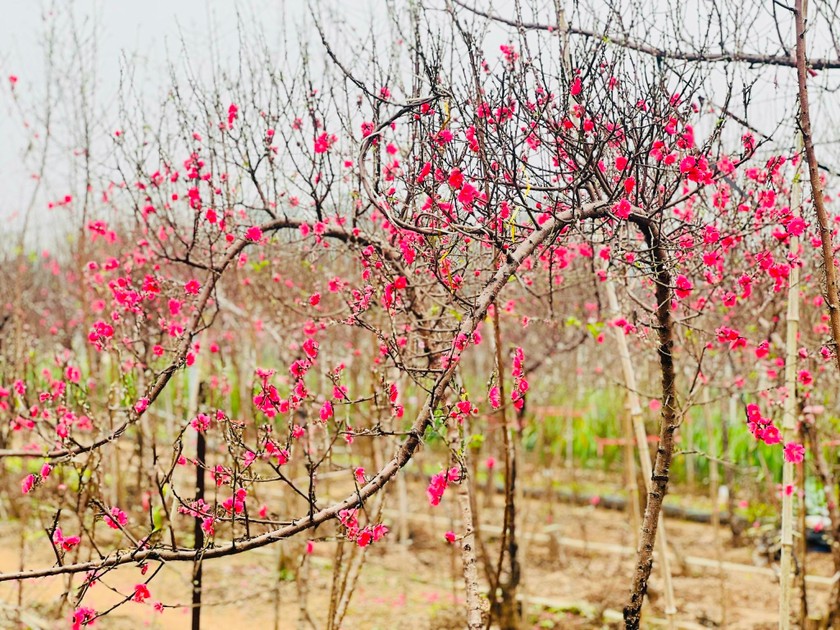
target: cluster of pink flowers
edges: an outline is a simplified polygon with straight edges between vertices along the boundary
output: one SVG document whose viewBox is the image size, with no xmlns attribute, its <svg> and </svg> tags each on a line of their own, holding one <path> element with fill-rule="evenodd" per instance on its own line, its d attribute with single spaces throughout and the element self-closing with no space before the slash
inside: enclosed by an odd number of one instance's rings
<svg viewBox="0 0 840 630">
<path fill-rule="evenodd" d="M 245 235 L 246 239 L 253 242 L 259 242 L 263 236 L 263 232 L 259 226 L 253 226 L 248 228 Z"/>
<path fill-rule="evenodd" d="M 436 506 L 440 504 L 444 492 L 450 483 L 457 483 L 461 478 L 461 472 L 459 467 L 453 467 L 448 470 L 435 474 L 431 479 L 427 491 L 427 496 L 431 505 Z"/>
<path fill-rule="evenodd" d="M 525 401 L 524 398 L 529 388 L 529 383 L 525 377 L 524 368 L 524 352 L 521 347 L 517 347 L 514 351 L 512 371 L 512 375 L 514 379 L 514 387 L 511 396 L 511 400 L 514 406 L 517 410 L 522 410 Z"/>
<path fill-rule="evenodd" d="M 389 387 L 389 402 L 391 406 L 393 416 L 397 418 L 402 418 L 404 414 L 404 406 L 398 403 L 399 393 L 396 383 L 391 383 Z"/>
<path fill-rule="evenodd" d="M 332 145 L 336 143 L 338 139 L 336 135 L 332 134 L 323 133 L 314 139 L 314 150 L 316 154 L 322 154 L 328 152 Z"/>
<path fill-rule="evenodd" d="M 493 409 L 499 409 L 501 406 L 501 392 L 499 386 L 492 386 L 488 393 L 488 399 Z"/>
<path fill-rule="evenodd" d="M 339 520 L 345 529 L 345 534 L 348 539 L 354 542 L 360 547 L 366 547 L 372 543 L 380 541 L 388 532 L 389 528 L 381 523 L 374 525 L 368 525 L 360 529 L 357 516 L 358 509 L 346 509 L 340 511 L 338 515 Z"/>
<path fill-rule="evenodd" d="M 94 624 L 97 613 L 94 609 L 87 607 L 80 607 L 74 610 L 72 621 L 72 630 L 80 630 L 84 626 L 93 626 Z"/>
<path fill-rule="evenodd" d="M 781 435 L 778 429 L 773 423 L 772 419 L 763 417 L 757 404 L 751 403 L 746 407 L 748 428 L 755 438 L 769 445 L 778 444 L 781 440 Z"/>
<path fill-rule="evenodd" d="M 738 330 L 725 326 L 721 326 L 715 330 L 718 342 L 728 344 L 731 351 L 739 348 L 743 348 L 747 346 L 747 340 Z"/>
<path fill-rule="evenodd" d="M 56 546 L 64 551 L 68 551 L 70 550 L 81 542 L 80 536 L 64 536 L 60 527 L 56 527 L 52 536 L 52 541 Z"/>
<path fill-rule="evenodd" d="M 482 340 L 482 335 L 477 330 L 469 336 L 463 333 L 459 333 L 456 337 L 454 343 L 455 349 L 462 351 L 466 349 L 469 344 L 479 345 Z"/>
<path fill-rule="evenodd" d="M 383 294 L 382 303 L 384 307 L 389 310 L 397 306 L 398 302 L 398 291 L 405 290 L 408 285 L 406 276 L 399 276 L 392 282 L 387 284 L 384 289 Z"/>
<path fill-rule="evenodd" d="M 232 497 L 230 497 L 223 502 L 222 506 L 227 512 L 231 513 L 240 514 L 244 511 L 246 498 L 248 493 L 244 488 L 238 488 Z"/>
<path fill-rule="evenodd" d="M 109 514 L 104 515 L 103 520 L 111 529 L 118 529 L 127 523 L 127 515 L 122 510 L 115 506 L 110 509 Z"/>
<path fill-rule="evenodd" d="M 191 420 L 190 424 L 192 428 L 196 431 L 200 433 L 206 432 L 210 427 L 212 421 L 210 416 L 204 413 L 199 413 L 196 417 Z M 218 412 L 223 418 L 224 416 L 223 412 Z"/>
<path fill-rule="evenodd" d="M 147 599 L 151 597 L 148 587 L 145 583 L 135 584 L 134 594 L 131 600 L 138 603 L 143 603 Z"/>
<path fill-rule="evenodd" d="M 675 284 L 675 293 L 679 299 L 683 299 L 688 298 L 693 289 L 693 285 L 689 279 L 684 275 L 681 274 L 676 277 Z"/>
<path fill-rule="evenodd" d="M 307 357 L 294 361 L 289 367 L 289 371 L 296 380 L 288 398 L 281 398 L 275 386 L 268 381 L 275 375 L 273 370 L 256 369 L 256 374 L 260 378 L 261 392 L 253 398 L 254 405 L 268 417 L 273 419 L 278 413 L 286 413 L 298 409 L 304 401 L 309 397 L 310 393 L 306 386 L 304 379 L 319 355 L 319 343 L 312 337 L 318 329 L 313 322 L 308 322 L 303 331 L 307 336 L 305 340 L 300 347 Z M 325 422 L 332 418 L 334 413 L 331 401 L 325 401 L 322 405 L 319 413 L 321 420 Z M 294 437 L 300 437 L 301 433 L 295 432 Z"/>
<path fill-rule="evenodd" d="M 755 438 L 769 445 L 779 444 L 782 440 L 780 431 L 773 423 L 772 419 L 763 417 L 757 404 L 751 403 L 746 406 L 748 427 Z M 804 460 L 805 452 L 805 447 L 799 443 L 793 442 L 789 442 L 784 445 L 783 454 L 785 461 L 796 464 L 800 463 Z"/>
<path fill-rule="evenodd" d="M 319 412 L 320 420 L 325 423 L 329 420 L 334 416 L 333 404 L 329 400 L 325 400 L 322 405 Z"/>
<path fill-rule="evenodd" d="M 288 401 L 280 398 L 279 393 L 275 386 L 268 381 L 274 374 L 273 370 L 264 370 L 257 368 L 257 375 L 261 380 L 261 393 L 254 396 L 253 401 L 254 405 L 268 417 L 272 418 L 276 415 L 278 411 L 283 412 L 288 411 L 289 407 Z"/>
<path fill-rule="evenodd" d="M 238 118 L 238 109 L 237 105 L 232 103 L 228 109 L 227 121 L 227 125 L 228 129 L 232 129 L 234 121 Z"/>
<path fill-rule="evenodd" d="M 276 458 L 278 466 L 282 466 L 289 462 L 290 456 L 289 451 L 285 448 L 280 448 L 271 440 L 267 438 L 265 445 L 265 455 L 270 458 L 272 457 Z"/>
<path fill-rule="evenodd" d="M 38 474 L 29 474 L 22 480 L 21 485 L 22 494 L 27 494 L 32 491 L 32 489 L 47 479 L 52 471 L 52 466 L 45 463 Z"/>
<path fill-rule="evenodd" d="M 202 499 L 198 499 L 187 506 L 182 505 L 178 507 L 179 513 L 196 518 L 202 519 L 201 527 L 206 536 L 212 536 L 216 533 L 214 528 L 215 520 L 211 506 Z"/>
<path fill-rule="evenodd" d="M 109 339 L 113 338 L 114 332 L 114 328 L 109 324 L 101 320 L 94 323 L 92 328 L 88 336 L 88 340 L 100 351 L 104 349 Z"/>
<path fill-rule="evenodd" d="M 457 421 L 461 425 L 467 417 L 478 413 L 478 408 L 473 405 L 470 401 L 465 399 L 456 403 L 450 412 L 450 417 Z"/>
</svg>

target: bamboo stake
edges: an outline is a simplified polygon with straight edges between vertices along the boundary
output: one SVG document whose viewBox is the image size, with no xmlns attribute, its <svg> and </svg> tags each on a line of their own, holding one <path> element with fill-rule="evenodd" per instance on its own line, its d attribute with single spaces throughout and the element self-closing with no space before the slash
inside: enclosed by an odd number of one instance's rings
<svg viewBox="0 0 840 630">
<path fill-rule="evenodd" d="M 725 485 L 727 489 L 727 511 L 729 515 L 729 525 L 732 536 L 733 545 L 739 546 L 742 527 L 736 516 L 735 507 L 735 468 L 731 466 L 724 466 Z M 736 426 L 738 416 L 737 412 L 738 398 L 734 388 L 730 388 L 727 413 L 723 416 L 722 439 L 722 456 L 728 461 L 733 461 L 731 444 L 729 439 L 730 435 L 730 427 Z M 734 379 L 734 372 L 731 364 L 727 362 L 725 367 L 724 376 L 726 382 L 732 383 Z"/>
<path fill-rule="evenodd" d="M 636 468 L 635 461 L 635 454 L 633 444 L 633 432 L 631 416 L 631 407 L 628 399 L 625 412 L 622 419 L 622 425 L 625 441 L 624 452 L 626 485 L 628 493 L 628 499 L 631 509 L 634 538 L 636 546 L 640 543 L 639 534 L 641 524 L 641 510 Z"/>
<path fill-rule="evenodd" d="M 614 327 L 617 348 L 627 389 L 631 420 L 635 433 L 641 466 L 648 492 L 652 489 L 652 472 L 651 458 L 638 393 L 636 380 L 624 331 Z M 664 525 L 664 520 L 660 512 L 658 527 L 658 535 L 655 542 L 661 560 L 666 602 L 665 612 L 671 628 L 676 628 L 676 609 L 666 531 Z M 617 317 L 620 313 L 614 284 L 610 278 L 605 283 L 610 312 Z M 634 502 L 638 505 L 638 500 Z"/>
<path fill-rule="evenodd" d="M 797 581 L 800 598 L 799 615 L 799 622 L 800 628 L 807 629 L 808 610 L 807 587 L 807 544 L 806 537 L 807 533 L 805 501 L 805 460 L 796 465 L 796 481 L 800 503 L 800 509 L 798 513 L 798 538 L 796 548 L 795 557 L 798 561 Z M 800 422 L 797 433 L 800 443 L 806 444 L 805 427 Z"/>
<path fill-rule="evenodd" d="M 704 392 L 704 420 L 707 437 L 707 451 L 709 455 L 709 492 L 712 503 L 711 525 L 713 529 L 715 552 L 715 556 L 718 563 L 718 572 L 720 591 L 721 616 L 720 623 L 721 627 L 725 627 L 727 614 L 726 595 L 726 583 L 723 568 L 723 551 L 720 530 L 720 519 L 719 488 L 720 484 L 718 462 L 719 458 L 712 419 L 709 389 L 705 387 Z"/>
<path fill-rule="evenodd" d="M 783 412 L 782 439 L 786 444 L 795 438 L 797 411 L 796 386 L 797 340 L 799 328 L 800 293 L 799 284 L 799 267 L 792 264 L 789 281 L 786 327 L 785 386 L 786 390 Z M 780 581 L 779 626 L 780 630 L 789 630 L 790 624 L 793 577 L 792 570 L 793 536 L 793 493 L 788 491 L 794 481 L 794 464 L 785 460 L 783 464 Z M 791 211 L 794 217 L 799 216 L 802 199 L 801 172 L 801 161 L 795 172 L 791 193 Z M 789 246 L 790 256 L 798 256 L 799 238 L 791 234 Z M 796 136 L 797 154 L 802 150 L 802 135 L 800 131 Z"/>
</svg>

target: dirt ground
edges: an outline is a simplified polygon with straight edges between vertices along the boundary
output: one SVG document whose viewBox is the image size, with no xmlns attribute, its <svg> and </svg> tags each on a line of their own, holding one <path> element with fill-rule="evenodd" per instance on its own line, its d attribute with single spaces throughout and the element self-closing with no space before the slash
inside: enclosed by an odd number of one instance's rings
<svg viewBox="0 0 840 630">
<path fill-rule="evenodd" d="M 555 504 L 551 507 L 532 499 L 523 506 L 520 529 L 523 575 L 521 590 L 529 628 L 606 628 L 622 626 L 615 618 L 625 602 L 633 568 L 634 533 L 628 514 L 599 508 Z M 346 629 L 385 630 L 410 627 L 416 630 L 439 630 L 464 627 L 460 612 L 463 598 L 458 549 L 443 540 L 444 531 L 458 529 L 454 499 L 436 508 L 424 507 L 409 520 L 410 544 L 399 544 L 395 532 L 371 548 L 342 626 Z M 305 607 L 313 623 L 302 623 L 299 589 L 294 579 L 302 543 L 282 543 L 289 560 L 281 582 L 277 580 L 280 545 L 205 563 L 202 628 L 325 628 L 336 542 L 317 542 L 308 562 L 309 580 Z M 718 529 L 723 555 L 718 559 L 715 531 L 708 525 L 670 520 L 666 527 L 674 553 L 674 585 L 681 628 L 724 627 L 734 629 L 777 628 L 778 582 L 767 568 L 755 568 L 752 547 L 731 548 L 727 528 Z M 150 585 L 152 599 L 143 604 L 130 602 L 96 623 L 97 628 L 181 629 L 190 627 L 190 564 L 168 564 Z M 70 628 L 68 612 L 62 621 L 45 621 L 48 611 L 64 588 L 62 578 L 46 578 L 24 584 L 22 593 L 24 624 L 13 621 L 19 595 L 16 583 L 0 583 L 0 627 Z M 137 567 L 128 566 L 112 573 L 86 596 L 84 604 L 101 611 L 120 599 L 116 592 L 130 593 L 141 577 Z M 19 570 L 20 557 L 14 524 L 6 524 L 0 538 L 0 572 Z M 650 603 L 646 604 L 647 627 L 656 627 L 664 614 L 663 583 L 656 564 L 650 586 Z M 43 537 L 28 544 L 26 567 L 49 566 L 54 559 L 49 545 Z M 828 554 L 808 553 L 808 574 L 830 577 L 832 565 Z M 809 607 L 818 611 L 823 605 L 830 586 L 809 583 Z M 492 558 L 498 553 L 490 524 L 483 533 Z M 482 523 L 489 524 L 495 520 L 498 505 L 482 509 Z M 386 511 L 383 521 L 395 528 L 397 515 Z M 171 606 L 159 613 L 149 604 L 155 600 Z M 719 572 L 718 560 L 738 565 Z"/>
</svg>

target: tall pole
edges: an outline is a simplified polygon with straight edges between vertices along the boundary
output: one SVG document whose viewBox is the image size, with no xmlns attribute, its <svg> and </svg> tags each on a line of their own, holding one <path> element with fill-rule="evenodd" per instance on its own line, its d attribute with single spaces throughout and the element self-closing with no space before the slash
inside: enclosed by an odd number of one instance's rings
<svg viewBox="0 0 840 630">
<path fill-rule="evenodd" d="M 797 407 L 796 387 L 797 365 L 797 338 L 799 330 L 800 291 L 799 284 L 800 270 L 795 263 L 790 270 L 786 322 L 785 387 L 786 393 L 783 410 L 782 439 L 785 444 L 794 440 L 796 433 Z M 786 460 L 783 464 L 782 495 L 782 516 L 780 578 L 779 630 L 789 630 L 790 626 L 793 577 L 792 568 L 793 540 L 793 500 L 794 464 Z M 791 189 L 791 212 L 794 217 L 799 217 L 802 200 L 801 160 L 796 167 Z M 790 235 L 789 250 L 791 257 L 797 257 L 799 253 L 799 237 Z M 796 155 L 802 152 L 803 138 L 800 130 L 796 136 Z"/>
</svg>

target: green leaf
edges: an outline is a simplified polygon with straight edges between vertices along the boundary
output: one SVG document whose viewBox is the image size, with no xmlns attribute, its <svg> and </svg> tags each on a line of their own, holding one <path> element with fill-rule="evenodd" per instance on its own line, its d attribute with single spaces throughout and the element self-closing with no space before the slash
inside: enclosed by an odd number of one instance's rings
<svg viewBox="0 0 840 630">
<path fill-rule="evenodd" d="M 163 509 L 159 506 L 155 506 L 152 510 L 152 520 L 154 527 L 153 533 L 159 531 L 163 528 Z"/>
<path fill-rule="evenodd" d="M 603 322 L 591 322 L 586 325 L 587 329 L 593 337 L 597 337 L 600 333 L 604 327 Z"/>
</svg>

